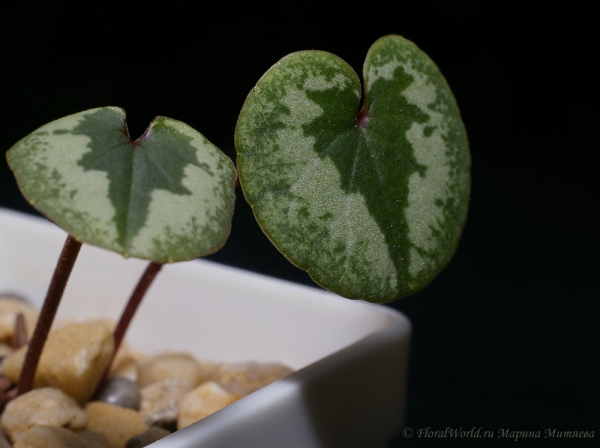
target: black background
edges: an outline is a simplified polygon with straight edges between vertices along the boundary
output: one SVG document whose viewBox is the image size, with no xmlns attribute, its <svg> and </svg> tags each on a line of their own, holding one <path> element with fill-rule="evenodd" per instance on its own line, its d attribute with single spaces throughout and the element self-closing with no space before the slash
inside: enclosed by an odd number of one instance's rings
<svg viewBox="0 0 600 448">
<path fill-rule="evenodd" d="M 595 432 L 595 440 L 508 439 L 466 440 L 395 437 L 389 446 L 590 446 L 600 439 L 598 346 L 600 317 L 597 252 L 600 248 L 597 187 L 600 157 L 598 150 L 598 27 L 593 13 L 576 2 L 552 5 L 542 2 L 397 1 L 388 3 L 376 1 L 333 3 L 235 4 L 227 2 L 186 6 L 174 2 L 130 8 L 121 4 L 81 3 L 80 9 L 64 9 L 60 4 L 23 2 L 2 14 L 0 53 L 1 147 L 7 149 L 35 128 L 62 116 L 100 106 L 122 106 L 127 112 L 132 138 L 141 135 L 154 115 L 163 115 L 189 123 L 234 159 L 233 133 L 238 113 L 248 92 L 268 67 L 290 52 L 308 49 L 327 50 L 343 58 L 359 72 L 368 48 L 377 38 L 390 33 L 401 34 L 418 44 L 436 62 L 452 86 L 471 140 L 473 187 L 469 218 L 458 253 L 445 271 L 424 291 L 388 305 L 405 313 L 414 324 L 406 425 L 416 430 L 453 428 L 522 431 L 566 430 Z M 305 274 L 291 265 L 266 241 L 239 192 L 230 241 L 210 259 L 303 283 L 313 283 Z M 35 213 L 20 195 L 3 158 L 0 162 L 0 206 Z"/>
</svg>

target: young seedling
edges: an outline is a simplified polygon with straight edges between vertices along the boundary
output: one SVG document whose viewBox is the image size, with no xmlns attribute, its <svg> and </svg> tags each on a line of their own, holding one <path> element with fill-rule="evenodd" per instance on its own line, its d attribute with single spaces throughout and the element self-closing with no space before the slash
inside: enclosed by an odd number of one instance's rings
<svg viewBox="0 0 600 448">
<path fill-rule="evenodd" d="M 321 51 L 296 52 L 283 58 L 259 80 L 242 107 L 235 134 L 241 186 L 263 231 L 290 261 L 308 272 L 317 283 L 345 297 L 383 303 L 424 289 L 446 265 L 455 251 L 466 220 L 470 188 L 470 159 L 467 137 L 455 99 L 436 65 L 412 43 L 394 35 L 379 39 L 368 52 L 363 71 L 364 87 L 351 67 L 337 56 Z M 21 393 L 31 388 L 36 364 L 82 241 L 130 256 L 151 260 L 114 331 L 117 348 L 136 308 L 163 263 L 187 260 L 216 251 L 228 237 L 233 208 L 235 171 L 231 162 L 201 135 L 183 123 L 160 117 L 154 120 L 144 135 L 134 142 L 129 138 L 122 109 L 102 108 L 76 114 L 47 124 L 16 144 L 7 155 L 25 198 L 69 234 L 30 345 L 19 386 Z"/>
<path fill-rule="evenodd" d="M 411 42 L 399 36 L 391 35 L 379 39 L 369 50 L 363 68 L 364 87 L 351 67 L 335 55 L 320 51 L 303 51 L 286 56 L 265 73 L 248 96 L 240 114 L 235 135 L 239 176 L 243 192 L 265 234 L 292 263 L 305 270 L 322 286 L 345 297 L 376 302 L 388 302 L 416 292 L 429 284 L 447 264 L 455 251 L 466 219 L 470 188 L 470 159 L 466 132 L 455 100 L 445 80 L 434 63 Z"/>
<path fill-rule="evenodd" d="M 123 110 L 111 106 L 78 113 L 46 124 L 20 141 L 7 152 L 7 159 L 22 192 L 31 204 L 69 234 L 56 269 L 29 346 L 18 387 L 20 394 L 31 389 L 38 361 L 82 241 L 125 255 L 151 261 L 134 292 L 115 331 L 115 353 L 145 292 L 164 263 L 188 260 L 215 252 L 222 246 L 229 235 L 234 201 L 235 168 L 229 158 L 199 133 L 184 123 L 164 117 L 156 117 L 142 136 L 133 142 L 129 137 Z"/>
</svg>

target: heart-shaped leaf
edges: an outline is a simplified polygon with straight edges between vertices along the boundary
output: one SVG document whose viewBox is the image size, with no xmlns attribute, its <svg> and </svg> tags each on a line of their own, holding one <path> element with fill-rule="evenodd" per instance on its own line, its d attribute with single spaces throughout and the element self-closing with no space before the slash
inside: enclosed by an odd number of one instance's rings
<svg viewBox="0 0 600 448">
<path fill-rule="evenodd" d="M 467 137 L 455 100 L 445 80 L 433 62 L 411 42 L 394 35 L 379 39 L 369 50 L 364 66 L 365 98 L 361 109 L 361 84 L 357 75 L 347 63 L 330 53 L 315 51 L 293 53 L 282 59 L 263 76 L 248 96 L 240 115 L 236 130 L 239 175 L 243 191 L 263 230 L 279 250 L 295 264 L 308 272 L 317 283 L 345 297 L 380 302 L 390 301 L 418 291 L 429 283 L 449 261 L 456 248 L 466 219 L 470 186 L 470 160 Z"/>
<path fill-rule="evenodd" d="M 169 262 L 187 260 L 214 252 L 223 245 L 229 234 L 234 201 L 235 169 L 231 160 L 199 133 L 184 123 L 164 117 L 155 118 L 144 135 L 134 142 L 129 139 L 124 110 L 107 106 L 68 116 L 44 125 L 20 141 L 8 151 L 7 158 L 25 197 L 42 213 L 80 241 L 106 248 L 125 255 L 161 262 Z"/>
</svg>

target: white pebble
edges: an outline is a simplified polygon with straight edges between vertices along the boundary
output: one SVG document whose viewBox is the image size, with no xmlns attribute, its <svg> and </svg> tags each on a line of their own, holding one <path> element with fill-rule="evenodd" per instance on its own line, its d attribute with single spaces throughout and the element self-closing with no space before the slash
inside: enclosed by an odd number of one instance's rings
<svg viewBox="0 0 600 448">
<path fill-rule="evenodd" d="M 216 368 L 211 375 L 211 379 L 219 384 L 225 389 L 232 393 L 244 396 L 290 374 L 293 370 L 281 364 L 275 363 L 269 363 L 247 362 L 248 363 L 228 364 L 223 364 Z"/>
<path fill-rule="evenodd" d="M 176 428 L 180 429 L 185 427 L 221 409 L 237 400 L 241 396 L 229 393 L 216 383 L 212 381 L 207 381 L 186 394 L 179 403 L 179 414 Z"/>
<path fill-rule="evenodd" d="M 2 426 L 13 443 L 19 440 L 23 432 L 34 426 L 43 424 L 56 427 L 67 426 L 72 429 L 77 429 L 85 427 L 88 419 L 87 415 L 73 398 L 67 395 L 59 389 L 47 387 L 48 388 L 35 389 L 14 399 L 8 403 L 0 419 Z"/>
<path fill-rule="evenodd" d="M 156 382 L 171 378 L 185 379 L 194 387 L 204 381 L 206 376 L 200 364 L 190 355 L 186 353 L 176 353 L 168 352 L 147 359 L 141 362 L 138 368 L 138 383 L 140 387 L 144 387 Z"/>
<path fill-rule="evenodd" d="M 140 412 L 146 424 L 162 426 L 168 425 L 177 421 L 178 409 L 178 403 L 183 397 L 188 392 L 193 388 L 190 382 L 184 379 L 174 378 L 170 378 L 159 382 L 152 384 L 141 389 L 141 401 Z"/>
</svg>

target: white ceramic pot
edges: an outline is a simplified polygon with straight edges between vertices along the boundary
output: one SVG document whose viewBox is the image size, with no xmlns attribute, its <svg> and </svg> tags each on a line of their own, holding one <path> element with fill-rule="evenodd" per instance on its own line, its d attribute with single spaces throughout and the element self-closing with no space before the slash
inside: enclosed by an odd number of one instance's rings
<svg viewBox="0 0 600 448">
<path fill-rule="evenodd" d="M 405 316 L 386 307 L 341 298 L 328 292 L 279 280 L 201 260 L 165 266 L 150 289 L 126 336 L 129 346 L 151 355 L 165 350 L 188 351 L 200 360 L 239 362 L 252 360 L 281 362 L 298 371 L 247 396 L 218 412 L 153 444 L 157 448 L 238 448 L 382 447 L 401 429 L 405 403 L 405 392 L 411 324 Z M 44 220 L 0 208 L 0 292 L 18 292 L 41 305 L 52 273 L 66 235 L 62 230 Z M 57 315 L 81 320 L 100 317 L 116 320 L 147 262 L 131 259 L 84 244 Z"/>
</svg>

